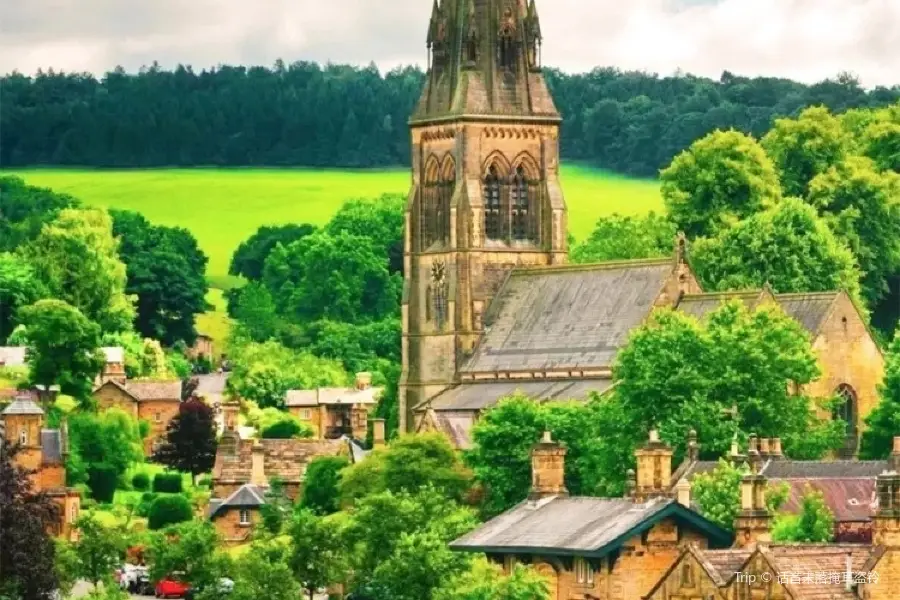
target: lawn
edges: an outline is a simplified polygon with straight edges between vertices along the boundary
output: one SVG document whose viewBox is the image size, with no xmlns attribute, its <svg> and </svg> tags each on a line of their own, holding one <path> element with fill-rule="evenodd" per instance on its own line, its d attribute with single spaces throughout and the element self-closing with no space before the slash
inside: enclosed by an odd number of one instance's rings
<svg viewBox="0 0 900 600">
<path fill-rule="evenodd" d="M 269 169 L 182 169 L 104 170 L 31 169 L 7 171 L 21 176 L 29 183 L 68 193 L 92 205 L 139 211 L 154 223 L 187 227 L 191 230 L 210 259 L 208 275 L 213 287 L 226 287 L 233 282 L 227 275 L 229 260 L 235 248 L 261 225 L 306 222 L 324 225 L 347 198 L 376 196 L 385 193 L 407 194 L 410 180 L 409 172 L 404 169 L 359 171 L 349 170 Z M 569 228 L 579 240 L 587 235 L 598 217 L 615 212 L 637 214 L 661 207 L 658 183 L 654 181 L 629 179 L 586 167 L 566 166 L 562 168 L 562 182 L 569 210 Z"/>
</svg>

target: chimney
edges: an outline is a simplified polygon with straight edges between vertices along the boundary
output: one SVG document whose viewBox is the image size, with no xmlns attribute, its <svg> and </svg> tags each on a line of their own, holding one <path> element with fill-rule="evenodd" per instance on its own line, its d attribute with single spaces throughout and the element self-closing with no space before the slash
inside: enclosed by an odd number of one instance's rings
<svg viewBox="0 0 900 600">
<path fill-rule="evenodd" d="M 740 449 L 737 435 L 736 433 L 733 437 L 730 450 L 727 459 L 732 465 L 739 465 L 745 462 L 746 457 L 740 453 Z"/>
<path fill-rule="evenodd" d="M 891 469 L 896 472 L 900 472 L 900 436 L 893 436 L 893 447 L 892 452 L 890 456 L 890 461 Z"/>
<path fill-rule="evenodd" d="M 355 374 L 355 386 L 356 390 L 363 390 L 368 389 L 371 385 L 371 381 L 372 377 L 371 373 L 367 372 L 361 372 Z"/>
<path fill-rule="evenodd" d="M 628 469 L 626 472 L 626 478 L 625 497 L 634 499 L 635 495 L 636 487 L 636 475 L 634 469 Z"/>
<path fill-rule="evenodd" d="M 758 437 L 754 434 L 751 434 L 749 438 L 749 445 L 747 457 L 751 469 L 754 473 L 758 473 L 761 469 L 762 458 L 759 451 Z"/>
<path fill-rule="evenodd" d="M 687 508 L 691 508 L 691 484 L 686 478 L 682 478 L 676 486 L 676 495 L 678 503 Z"/>
<path fill-rule="evenodd" d="M 754 471 L 743 476 L 741 483 L 741 509 L 734 523 L 734 529 L 736 534 L 735 547 L 755 546 L 759 542 L 765 543 L 771 541 L 771 522 L 772 518 L 768 511 L 765 501 L 765 494 L 767 482 L 766 477 Z"/>
<path fill-rule="evenodd" d="M 250 483 L 259 486 L 266 486 L 268 483 L 265 473 L 265 450 L 260 440 L 253 441 L 252 453 L 251 474 Z"/>
<path fill-rule="evenodd" d="M 900 475 L 895 471 L 885 472 L 878 476 L 876 485 L 878 506 L 873 519 L 873 543 L 877 545 L 884 545 L 893 546 L 900 545 Z"/>
<path fill-rule="evenodd" d="M 769 458 L 771 452 L 770 445 L 770 440 L 767 438 L 761 438 L 759 441 L 759 452 L 762 458 L 766 459 Z"/>
<path fill-rule="evenodd" d="M 699 454 L 700 446 L 697 441 L 697 431 L 692 429 L 689 433 L 688 437 L 687 452 L 687 460 L 692 463 L 699 461 Z"/>
<path fill-rule="evenodd" d="M 542 440 L 532 448 L 532 487 L 529 499 L 534 500 L 551 496 L 568 496 L 564 481 L 566 448 L 560 443 L 553 441 L 549 431 L 545 431 Z"/>
<path fill-rule="evenodd" d="M 782 444 L 781 438 L 776 438 L 771 439 L 771 444 L 770 448 L 771 454 L 773 459 L 783 459 Z"/>
<path fill-rule="evenodd" d="M 642 447 L 635 451 L 637 462 L 637 476 L 636 501 L 642 502 L 650 498 L 668 496 L 671 480 L 673 450 L 668 445 L 661 441 L 657 430 L 653 428 L 650 432 L 648 442 Z"/>
<path fill-rule="evenodd" d="M 385 419 L 381 418 L 372 418 L 373 443 L 373 447 L 380 447 L 385 445 Z"/>
</svg>

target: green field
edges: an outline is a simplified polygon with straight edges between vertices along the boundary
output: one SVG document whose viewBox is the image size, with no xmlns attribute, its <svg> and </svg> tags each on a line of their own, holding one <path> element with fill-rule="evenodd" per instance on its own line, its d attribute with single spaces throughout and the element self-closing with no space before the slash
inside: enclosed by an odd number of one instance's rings
<svg viewBox="0 0 900 600">
<path fill-rule="evenodd" d="M 261 225 L 300 222 L 324 225 L 347 198 L 376 196 L 382 193 L 408 193 L 410 174 L 406 169 L 375 171 L 283 169 L 193 169 L 95 170 L 32 169 L 8 171 L 24 178 L 28 183 L 68 193 L 91 205 L 140 211 L 153 223 L 182 226 L 191 230 L 210 259 L 208 274 L 211 285 L 225 288 L 230 282 L 227 273 L 231 255 L 235 248 Z M 661 208 L 658 182 L 629 179 L 588 168 L 569 166 L 562 169 L 562 182 L 569 210 L 569 228 L 579 240 L 586 236 L 599 216 L 612 213 L 635 214 Z"/>
</svg>

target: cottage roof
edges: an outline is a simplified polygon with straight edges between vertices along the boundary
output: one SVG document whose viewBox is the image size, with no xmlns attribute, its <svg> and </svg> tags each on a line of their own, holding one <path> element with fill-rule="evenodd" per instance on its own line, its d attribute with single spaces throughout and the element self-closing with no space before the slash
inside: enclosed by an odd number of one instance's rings
<svg viewBox="0 0 900 600">
<path fill-rule="evenodd" d="M 208 517 L 212 518 L 227 508 L 252 508 L 261 506 L 266 504 L 265 495 L 265 491 L 262 487 L 250 484 L 244 484 L 236 490 L 224 500 L 211 500 L 209 506 Z"/>
<path fill-rule="evenodd" d="M 105 386 L 110 385 L 119 389 L 136 401 L 164 401 L 181 402 L 182 384 L 181 380 L 167 381 L 155 381 L 151 380 L 120 382 L 111 378 L 94 389 L 95 393 Z"/>
<path fill-rule="evenodd" d="M 205 395 L 213 394 L 216 395 L 224 395 L 229 375 L 226 371 L 221 373 L 213 373 L 196 376 L 198 385 L 196 390 L 198 394 Z"/>
<path fill-rule="evenodd" d="M 0 347 L 0 366 L 13 367 L 21 367 L 26 365 L 26 359 L 27 347 Z"/>
<path fill-rule="evenodd" d="M 372 405 L 377 403 L 378 397 L 384 389 L 380 387 L 368 387 L 364 389 L 348 388 L 320 388 L 313 390 L 289 390 L 286 395 L 286 407 L 312 407 L 322 405 L 348 405 L 359 404 Z"/>
<path fill-rule="evenodd" d="M 2 415 L 43 415 L 44 411 L 31 398 L 19 396 L 12 403 L 3 410 Z"/>
<path fill-rule="evenodd" d="M 264 454 L 263 468 L 266 478 L 276 477 L 287 483 L 301 483 L 308 463 L 317 456 L 335 456 L 346 450 L 346 440 L 320 440 L 300 439 L 282 440 L 266 439 L 260 440 L 238 439 L 236 435 L 227 439 L 224 437 L 218 448 L 213 473 L 213 479 L 220 482 L 248 483 L 251 479 L 252 467 L 253 445 L 257 441 L 261 444 Z"/>
<path fill-rule="evenodd" d="M 493 301 L 484 319 L 485 332 L 473 355 L 460 369 L 460 373 L 543 370 L 567 368 L 610 368 L 620 347 L 626 343 L 629 333 L 648 317 L 673 271 L 672 259 L 611 262 L 602 264 L 513 270 Z"/>
<path fill-rule="evenodd" d="M 553 496 L 534 501 L 525 501 L 452 543 L 450 547 L 456 550 L 513 554 L 576 555 L 588 557 L 601 557 L 620 547 L 634 536 L 644 532 L 663 519 L 670 518 L 706 535 L 713 547 L 729 546 L 733 539 L 733 534 L 671 499 L 654 499 L 640 504 L 628 499 Z"/>
<path fill-rule="evenodd" d="M 812 573 L 845 574 L 850 556 L 850 568 L 853 573 L 863 572 L 876 550 L 874 546 L 857 544 L 786 544 L 782 545 L 771 545 L 759 551 L 779 574 L 801 574 Z M 813 578 L 799 583 L 795 582 L 785 584 L 793 598 L 800 600 L 859 600 L 855 590 L 848 590 L 844 584 L 836 584 L 830 581 L 818 582 Z"/>
<path fill-rule="evenodd" d="M 750 549 L 732 549 L 712 550 L 692 548 L 694 555 L 717 585 L 724 586 L 743 566 L 752 554 Z"/>
</svg>

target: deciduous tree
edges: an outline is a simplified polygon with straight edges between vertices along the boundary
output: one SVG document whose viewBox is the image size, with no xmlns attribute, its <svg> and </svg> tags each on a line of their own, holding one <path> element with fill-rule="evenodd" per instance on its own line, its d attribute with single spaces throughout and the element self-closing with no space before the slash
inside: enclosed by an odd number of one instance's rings
<svg viewBox="0 0 900 600">
<path fill-rule="evenodd" d="M 249 238 L 241 243 L 233 254 L 229 269 L 229 275 L 242 276 L 251 281 L 258 281 L 262 278 L 265 262 L 272 251 L 277 245 L 287 246 L 317 231 L 317 227 L 307 224 L 288 224 L 277 226 L 262 226 Z"/>
<path fill-rule="evenodd" d="M 860 449 L 860 458 L 867 460 L 885 459 L 891 454 L 893 437 L 900 435 L 900 330 L 898 330 L 886 355 L 886 364 L 884 380 L 879 387 L 880 402 L 866 418 L 866 427 L 862 434 Z"/>
<path fill-rule="evenodd" d="M 712 472 L 699 474 L 692 480 L 691 496 L 702 514 L 712 521 L 727 529 L 733 529 L 735 520 L 741 508 L 741 480 L 750 470 L 744 466 L 734 465 L 720 458 L 718 466 Z M 774 513 L 780 509 L 789 496 L 789 485 L 783 482 L 777 485 L 770 484 L 766 490 L 765 499 L 769 512 Z"/>
<path fill-rule="evenodd" d="M 345 202 L 324 229 L 329 233 L 336 236 L 342 232 L 371 239 L 375 245 L 376 252 L 382 256 L 387 256 L 390 273 L 403 274 L 403 245 L 406 196 L 392 194 L 385 194 L 377 198 L 369 199 L 355 199 Z"/>
<path fill-rule="evenodd" d="M 347 458 L 340 456 L 331 457 L 323 455 L 312 460 L 306 470 L 304 485 L 300 505 L 317 515 L 326 516 L 338 512 L 340 508 L 340 490 L 341 472 L 351 464 Z"/>
<path fill-rule="evenodd" d="M 303 507 L 296 512 L 287 530 L 291 541 L 287 562 L 295 580 L 308 595 L 311 600 L 318 589 L 341 581 L 345 578 L 348 554 L 344 546 L 340 529 L 336 521 L 318 516 Z"/>
<path fill-rule="evenodd" d="M 523 565 L 516 565 L 512 573 L 505 575 L 500 567 L 482 559 L 477 559 L 471 569 L 452 579 L 434 593 L 434 600 L 548 600 L 550 596 L 549 584 L 546 578 L 535 572 L 533 568 Z"/>
<path fill-rule="evenodd" d="M 195 481 L 199 474 L 209 472 L 212 468 L 215 461 L 217 442 L 213 409 L 200 399 L 195 397 L 180 404 L 178 414 L 174 416 L 167 427 L 165 440 L 153 455 L 153 460 L 174 470 L 190 473 Z"/>
<path fill-rule="evenodd" d="M 590 236 L 571 251 L 570 260 L 574 263 L 587 263 L 614 260 L 652 258 L 667 256 L 672 253 L 676 232 L 675 227 L 670 220 L 651 211 L 647 216 L 624 216 L 616 214 L 598 220 Z"/>
<path fill-rule="evenodd" d="M 16 312 L 20 308 L 31 304 L 45 296 L 46 292 L 34 271 L 24 259 L 14 254 L 0 252 L 0 343 L 6 340 L 20 322 Z"/>
<path fill-rule="evenodd" d="M 76 570 L 79 577 L 91 583 L 96 590 L 101 583 L 114 586 L 113 573 L 121 564 L 125 554 L 126 542 L 121 533 L 100 523 L 94 515 L 87 514 L 78 519 L 76 526 L 79 532 L 79 537 L 74 546 L 77 562 Z"/>
</svg>

